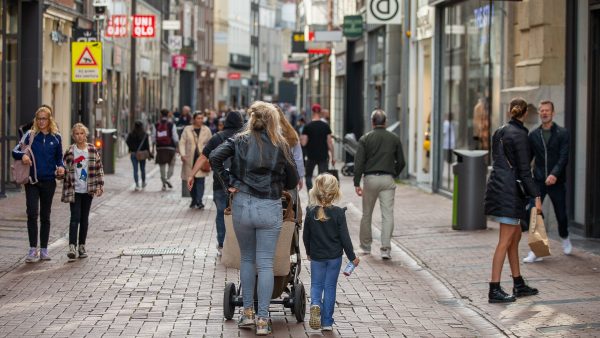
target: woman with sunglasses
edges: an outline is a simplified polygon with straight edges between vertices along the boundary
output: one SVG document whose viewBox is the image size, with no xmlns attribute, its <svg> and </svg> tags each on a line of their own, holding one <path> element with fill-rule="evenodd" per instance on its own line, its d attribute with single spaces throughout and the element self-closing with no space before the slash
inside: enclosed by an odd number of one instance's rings
<svg viewBox="0 0 600 338">
<path fill-rule="evenodd" d="M 25 262 L 33 262 L 38 259 L 45 260 L 51 260 L 48 251 L 48 245 L 50 230 L 50 216 L 54 193 L 56 188 L 56 178 L 65 175 L 62 153 L 62 140 L 55 122 L 53 118 L 51 109 L 47 106 L 42 106 L 36 110 L 33 127 L 27 131 L 19 143 L 12 152 L 14 160 L 22 160 L 24 164 L 31 166 L 30 175 L 30 182 L 25 185 L 28 231 L 30 248 Z M 40 219 L 40 252 L 37 251 L 38 239 L 38 214 Z M 31 148 L 32 157 L 24 152 L 27 147 Z"/>
</svg>

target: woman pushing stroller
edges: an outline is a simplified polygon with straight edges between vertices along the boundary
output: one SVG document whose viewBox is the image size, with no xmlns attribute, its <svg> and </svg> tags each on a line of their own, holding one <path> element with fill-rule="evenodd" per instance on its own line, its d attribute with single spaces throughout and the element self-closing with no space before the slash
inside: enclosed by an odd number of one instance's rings
<svg viewBox="0 0 600 338">
<path fill-rule="evenodd" d="M 237 238 L 244 238 L 239 243 L 241 255 L 240 276 L 244 308 L 238 322 L 238 328 L 256 328 L 256 335 L 269 335 L 272 330 L 268 310 L 274 282 L 273 269 L 273 260 L 277 242 L 283 221 L 281 209 L 281 198 L 283 190 L 294 189 L 298 183 L 298 175 L 289 146 L 281 134 L 278 112 L 273 105 L 265 102 L 257 101 L 248 110 L 249 120 L 242 132 L 232 139 L 227 140 L 210 154 L 210 163 L 224 186 L 229 192 L 234 194 L 232 202 L 233 224 Z M 257 290 L 258 296 L 258 312 L 256 318 L 253 310 L 255 281 L 258 280 Z M 226 172 L 223 162 L 231 157 L 231 168 Z"/>
</svg>

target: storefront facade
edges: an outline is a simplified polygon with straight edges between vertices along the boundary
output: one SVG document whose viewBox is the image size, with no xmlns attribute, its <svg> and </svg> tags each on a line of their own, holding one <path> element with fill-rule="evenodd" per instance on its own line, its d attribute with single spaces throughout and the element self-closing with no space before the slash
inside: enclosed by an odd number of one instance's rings
<svg viewBox="0 0 600 338">
<path fill-rule="evenodd" d="M 436 8 L 436 32 L 435 36 L 436 58 L 436 91 L 438 99 L 434 111 L 433 122 L 436 127 L 432 136 L 433 154 L 433 190 L 452 193 L 454 186 L 454 177 L 452 173 L 452 164 L 455 160 L 454 149 L 489 150 L 491 132 L 506 120 L 501 111 L 500 93 L 505 80 L 503 76 L 505 37 L 505 3 L 496 1 L 467 0 L 459 2 L 443 3 Z"/>
</svg>

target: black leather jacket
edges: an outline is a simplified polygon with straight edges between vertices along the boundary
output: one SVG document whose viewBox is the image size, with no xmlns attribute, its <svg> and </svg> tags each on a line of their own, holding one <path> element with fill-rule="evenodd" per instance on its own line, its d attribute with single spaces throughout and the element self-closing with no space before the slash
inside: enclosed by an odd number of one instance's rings
<svg viewBox="0 0 600 338">
<path fill-rule="evenodd" d="M 563 183 L 566 179 L 566 167 L 569 157 L 569 143 L 570 139 L 568 131 L 564 128 L 559 126 L 554 122 L 551 129 L 551 136 L 546 144 L 543 137 L 541 126 L 536 129 L 529 134 L 529 139 L 535 160 L 534 173 L 535 180 L 539 182 L 544 182 L 549 175 L 554 175 L 557 179 L 557 183 Z"/>
<path fill-rule="evenodd" d="M 222 181 L 224 188 L 234 187 L 244 192 L 260 198 L 269 199 L 281 199 L 282 191 L 295 188 L 299 180 L 295 164 L 287 160 L 284 155 L 283 150 L 273 145 L 265 132 L 260 132 L 260 141 L 253 135 L 244 135 L 230 138 L 210 153 L 210 164 Z M 232 156 L 231 167 L 229 171 L 225 170 L 223 162 Z"/>
<path fill-rule="evenodd" d="M 492 160 L 493 169 L 487 183 L 485 198 L 485 215 L 523 219 L 527 218 L 525 207 L 531 197 L 539 196 L 538 188 L 533 179 L 530 165 L 532 157 L 528 137 L 528 131 L 521 121 L 512 118 L 509 123 L 496 130 L 492 139 Z M 517 180 L 521 180 L 525 193 L 521 193 Z"/>
</svg>

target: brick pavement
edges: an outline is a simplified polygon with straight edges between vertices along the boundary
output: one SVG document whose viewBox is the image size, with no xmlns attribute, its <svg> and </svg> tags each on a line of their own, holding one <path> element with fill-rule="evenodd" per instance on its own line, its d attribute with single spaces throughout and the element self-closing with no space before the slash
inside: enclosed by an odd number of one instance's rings
<svg viewBox="0 0 600 338">
<path fill-rule="evenodd" d="M 215 247 L 214 204 L 206 201 L 207 209 L 200 211 L 187 209 L 189 200 L 180 198 L 179 183 L 173 191 L 161 192 L 158 178 L 153 178 L 145 192 L 133 192 L 125 180 L 121 188 L 96 206 L 92 214 L 88 244 L 89 258 L 68 264 L 66 257 L 66 244 L 55 246 L 53 261 L 19 265 L 0 279 L 0 336 L 81 337 L 119 336 L 134 337 L 236 337 L 255 336 L 249 332 L 238 330 L 234 321 L 224 321 L 222 312 L 223 288 L 226 281 L 238 282 L 238 272 L 219 265 Z M 350 278 L 340 276 L 335 331 L 327 336 L 348 337 L 382 337 L 419 336 L 430 337 L 489 336 L 502 334 L 497 328 L 482 317 L 437 278 L 434 273 L 398 248 L 394 248 L 394 260 L 385 262 L 374 256 L 366 256 Z M 306 337 L 321 336 L 320 332 L 309 330 L 307 323 L 297 323 L 289 311 L 273 304 L 274 337 Z M 132 249 L 163 248 L 184 249 L 183 254 L 146 257 L 129 255 Z M 353 239 L 357 240 L 360 211 L 351 208 L 348 217 Z M 304 259 L 302 279 L 308 291 L 310 287 L 309 264 Z M 122 170 L 126 162 L 120 161 L 117 169 Z"/>
<path fill-rule="evenodd" d="M 551 239 L 551 249 L 553 256 L 535 264 L 521 265 L 522 275 L 534 286 L 540 289 L 540 295 L 520 299 L 509 305 L 493 305 L 487 303 L 488 283 L 491 271 L 491 260 L 498 236 L 498 223 L 488 223 L 488 229 L 477 231 L 455 231 L 451 229 L 451 200 L 440 195 L 426 193 L 415 187 L 401 184 L 396 191 L 394 240 L 402 250 L 415 259 L 421 267 L 429 271 L 459 299 L 480 316 L 500 329 L 507 335 L 524 337 L 535 336 L 600 336 L 600 285 L 598 281 L 600 274 L 600 256 L 582 249 L 581 242 L 596 243 L 592 240 L 576 240 L 572 256 L 563 255 L 561 243 Z M 349 178 L 342 178 L 346 204 L 360 206 L 361 200 L 355 195 Z M 507 260 L 502 275 L 502 284 L 509 293 L 513 286 Z M 525 235 L 520 246 L 521 258 L 529 252 Z M 380 224 L 380 215 L 377 205 L 373 224 Z M 549 230 L 553 236 L 557 231 L 555 224 L 550 223 Z"/>
<path fill-rule="evenodd" d="M 66 262 L 65 227 L 55 226 L 52 245 L 53 261 L 33 264 L 22 264 L 22 256 L 16 258 L 0 281 L 0 336 L 88 337 L 113 336 L 140 337 L 235 337 L 254 336 L 249 332 L 238 330 L 234 321 L 224 321 L 222 313 L 223 287 L 226 281 L 238 282 L 238 272 L 219 265 L 215 247 L 214 205 L 207 200 L 205 211 L 187 209 L 188 200 L 180 198 L 180 189 L 161 193 L 158 178 L 152 178 L 145 192 L 132 192 L 128 160 L 120 159 L 117 165 L 117 174 L 109 176 L 106 196 L 96 202 L 91 217 L 91 226 L 88 244 L 91 258 L 73 263 Z M 361 264 L 349 278 L 340 275 L 335 332 L 326 336 L 350 337 L 449 336 L 599 336 L 597 276 L 600 258 L 576 247 L 572 257 L 562 256 L 559 243 L 552 242 L 554 257 L 533 265 L 523 266 L 523 274 L 543 292 L 509 305 L 489 305 L 486 299 L 491 257 L 497 236 L 497 225 L 490 224 L 489 230 L 470 232 L 452 231 L 449 225 L 451 201 L 441 196 L 429 194 L 410 186 L 400 185 L 396 195 L 396 226 L 392 261 L 384 262 L 377 255 L 363 256 Z M 307 323 L 297 323 L 289 311 L 273 304 L 274 337 L 320 337 L 320 332 L 309 330 Z M 360 215 L 360 199 L 354 195 L 350 178 L 342 178 L 344 197 L 342 204 L 348 206 L 348 222 L 356 245 Z M 184 249 L 183 255 L 168 255 L 148 257 L 129 255 L 133 249 L 162 248 Z M 0 246 L 3 252 L 8 252 L 7 244 L 22 247 L 26 240 L 26 232 L 8 241 L 3 237 Z M 303 260 L 302 280 L 308 290 L 310 286 L 309 263 Z M 19 216 L 5 216 L 13 202 L 2 200 L 3 219 Z M 59 203 L 52 216 L 59 220 L 65 204 Z M 510 289 L 508 268 L 503 272 L 503 284 Z M 523 241 L 522 254 L 528 250 Z M 173 182 L 178 183 L 178 169 Z"/>
<path fill-rule="evenodd" d="M 8 197 L 0 200 L 0 249 L 2 253 L 0 257 L 0 277 L 24 262 L 28 247 L 25 200 L 24 190 L 9 192 Z M 102 197 L 94 199 L 92 212 L 101 204 L 124 189 L 129 188 L 133 182 L 129 157 L 121 157 L 116 164 L 116 173 L 110 176 L 106 183 L 106 192 Z M 69 217 L 70 213 L 68 204 L 62 203 L 60 199 L 62 190 L 62 183 L 58 183 L 54 198 L 51 216 L 51 222 L 50 243 L 55 243 L 67 234 Z M 148 165 L 147 171 L 152 170 L 153 165 Z"/>
</svg>

